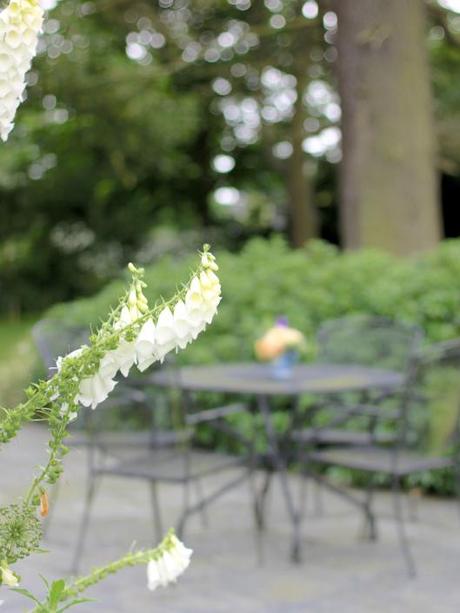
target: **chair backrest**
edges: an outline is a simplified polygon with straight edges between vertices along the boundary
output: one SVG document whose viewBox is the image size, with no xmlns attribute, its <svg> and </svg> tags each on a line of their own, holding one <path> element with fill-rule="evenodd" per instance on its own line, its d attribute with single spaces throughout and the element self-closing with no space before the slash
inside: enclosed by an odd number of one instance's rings
<svg viewBox="0 0 460 613">
<path fill-rule="evenodd" d="M 84 344 L 88 342 L 89 334 L 88 328 L 80 326 L 74 326 L 66 325 L 62 322 L 51 319 L 42 319 L 33 326 L 32 335 L 40 355 L 47 369 L 52 368 L 56 366 L 56 359 L 60 356 L 64 356 Z"/>
<path fill-rule="evenodd" d="M 418 381 L 424 397 L 424 411 L 420 413 L 418 421 L 422 422 L 422 428 L 417 424 L 424 434 L 423 446 L 431 453 L 443 454 L 459 434 L 460 416 L 460 338 L 432 345 L 425 349 L 419 358 Z"/>
<path fill-rule="evenodd" d="M 328 321 L 321 325 L 317 335 L 318 361 L 335 364 L 341 363 L 384 368 L 406 372 L 419 349 L 423 336 L 422 332 L 418 327 L 402 322 L 384 318 L 362 315 L 355 315 Z"/>
</svg>

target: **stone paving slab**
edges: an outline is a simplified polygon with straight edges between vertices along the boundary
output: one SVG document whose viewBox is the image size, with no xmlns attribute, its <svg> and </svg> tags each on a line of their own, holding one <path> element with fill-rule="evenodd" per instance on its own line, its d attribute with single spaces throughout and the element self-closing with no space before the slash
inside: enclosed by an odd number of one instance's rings
<svg viewBox="0 0 460 613">
<path fill-rule="evenodd" d="M 360 540 L 361 518 L 346 503 L 328 494 L 324 496 L 326 512 L 321 518 L 309 515 L 304 524 L 304 560 L 301 566 L 293 566 L 287 561 L 289 525 L 278 489 L 274 488 L 270 501 L 268 528 L 263 548 L 263 562 L 258 561 L 247 487 L 243 485 L 229 493 L 211 508 L 209 526 L 204 528 L 197 517 L 190 524 L 185 542 L 195 550 L 192 565 L 175 586 L 151 593 L 146 588 L 145 570 L 141 567 L 127 570 L 91 590 L 88 594 L 98 601 L 74 609 L 94 613 L 145 613 L 152 611 L 179 613 L 298 613 L 458 613 L 460 609 L 460 515 L 453 501 L 426 499 L 421 500 L 418 522 L 409 523 L 409 532 L 419 569 L 418 578 L 410 580 L 407 576 L 397 544 L 395 526 L 390 514 L 390 497 L 384 493 L 377 495 L 377 507 L 382 513 L 379 542 L 371 543 Z M 96 500 L 88 545 L 82 564 L 82 572 L 121 555 L 135 542 L 142 547 L 154 543 L 148 488 L 144 483 L 111 478 L 104 481 Z M 85 452 L 76 448 L 68 457 L 66 473 L 46 544 L 51 553 L 30 558 L 17 565 L 25 586 L 41 591 L 38 572 L 50 578 L 67 575 L 75 542 L 77 523 L 81 514 L 85 477 Z M 40 426 L 28 426 L 16 441 L 4 448 L 0 455 L 0 505 L 23 492 L 31 474 L 31 466 L 44 460 L 46 433 Z M 180 508 L 181 487 L 163 486 L 160 492 L 165 520 L 173 524 Z M 5 600 L 1 613 L 23 613 L 27 608 L 24 600 L 5 590 L 0 597 Z M 291 481 L 294 491 L 298 490 L 298 480 L 292 476 Z M 211 489 L 216 481 L 205 484 Z"/>
</svg>

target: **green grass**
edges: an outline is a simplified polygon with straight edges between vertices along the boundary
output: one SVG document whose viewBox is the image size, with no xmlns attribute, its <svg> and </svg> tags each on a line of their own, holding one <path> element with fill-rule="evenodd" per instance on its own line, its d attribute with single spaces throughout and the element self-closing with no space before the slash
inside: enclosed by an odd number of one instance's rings
<svg viewBox="0 0 460 613">
<path fill-rule="evenodd" d="M 39 362 L 36 350 L 31 335 L 31 329 L 35 320 L 0 320 L 0 406 L 11 407 L 20 402 L 24 396 L 23 389 L 39 375 Z"/>
</svg>

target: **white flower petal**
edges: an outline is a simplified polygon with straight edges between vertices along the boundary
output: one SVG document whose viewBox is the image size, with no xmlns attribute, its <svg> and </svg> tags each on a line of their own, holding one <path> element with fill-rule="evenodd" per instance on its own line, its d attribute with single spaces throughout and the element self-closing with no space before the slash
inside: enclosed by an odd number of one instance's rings
<svg viewBox="0 0 460 613">
<path fill-rule="evenodd" d="M 97 373 L 91 377 L 86 378 L 81 381 L 79 388 L 79 392 L 78 401 L 85 406 L 89 406 L 93 409 L 107 398 L 109 394 L 114 388 L 116 384 L 116 381 L 109 379 L 105 379 L 98 373 Z"/>
<path fill-rule="evenodd" d="M 133 341 L 129 342 L 121 338 L 118 348 L 109 352 L 103 358 L 107 358 L 107 362 L 112 363 L 115 369 L 114 376 L 118 370 L 121 372 L 124 377 L 127 377 L 131 368 L 135 361 L 136 357 L 136 343 Z"/>
<path fill-rule="evenodd" d="M 157 359 L 156 352 L 155 336 L 156 328 L 154 322 L 149 318 L 143 325 L 135 342 L 136 358 L 137 367 L 141 373 L 145 370 Z"/>
<path fill-rule="evenodd" d="M 161 585 L 161 581 L 156 560 L 150 560 L 147 566 L 148 589 L 152 591 Z"/>
</svg>

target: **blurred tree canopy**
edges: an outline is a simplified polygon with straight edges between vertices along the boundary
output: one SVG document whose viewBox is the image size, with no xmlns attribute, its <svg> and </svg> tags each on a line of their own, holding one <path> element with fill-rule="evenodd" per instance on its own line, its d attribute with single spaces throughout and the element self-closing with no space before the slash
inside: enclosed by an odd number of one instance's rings
<svg viewBox="0 0 460 613">
<path fill-rule="evenodd" d="M 73 0 L 46 0 L 50 8 L 39 55 L 29 76 L 28 98 L 18 113 L 16 127 L 9 142 L 0 148 L 0 309 L 15 312 L 39 309 L 55 301 L 91 293 L 114 275 L 130 258 L 150 262 L 164 245 L 177 250 L 188 242 L 183 233 L 210 227 L 230 248 L 237 248 L 250 234 L 267 234 L 275 230 L 287 230 L 294 245 L 316 234 L 338 243 L 335 169 L 341 157 L 339 121 L 341 113 L 336 82 L 336 46 L 337 18 L 332 1 L 298 0 Z M 460 102 L 456 78 L 460 64 L 460 15 L 448 9 L 449 0 L 428 2 L 427 42 L 431 60 L 439 140 L 439 169 L 453 177 L 460 175 L 460 143 L 456 143 L 460 118 Z M 177 242 L 159 231 L 167 226 L 182 233 Z M 195 246 L 202 237 L 191 235 Z"/>
</svg>

